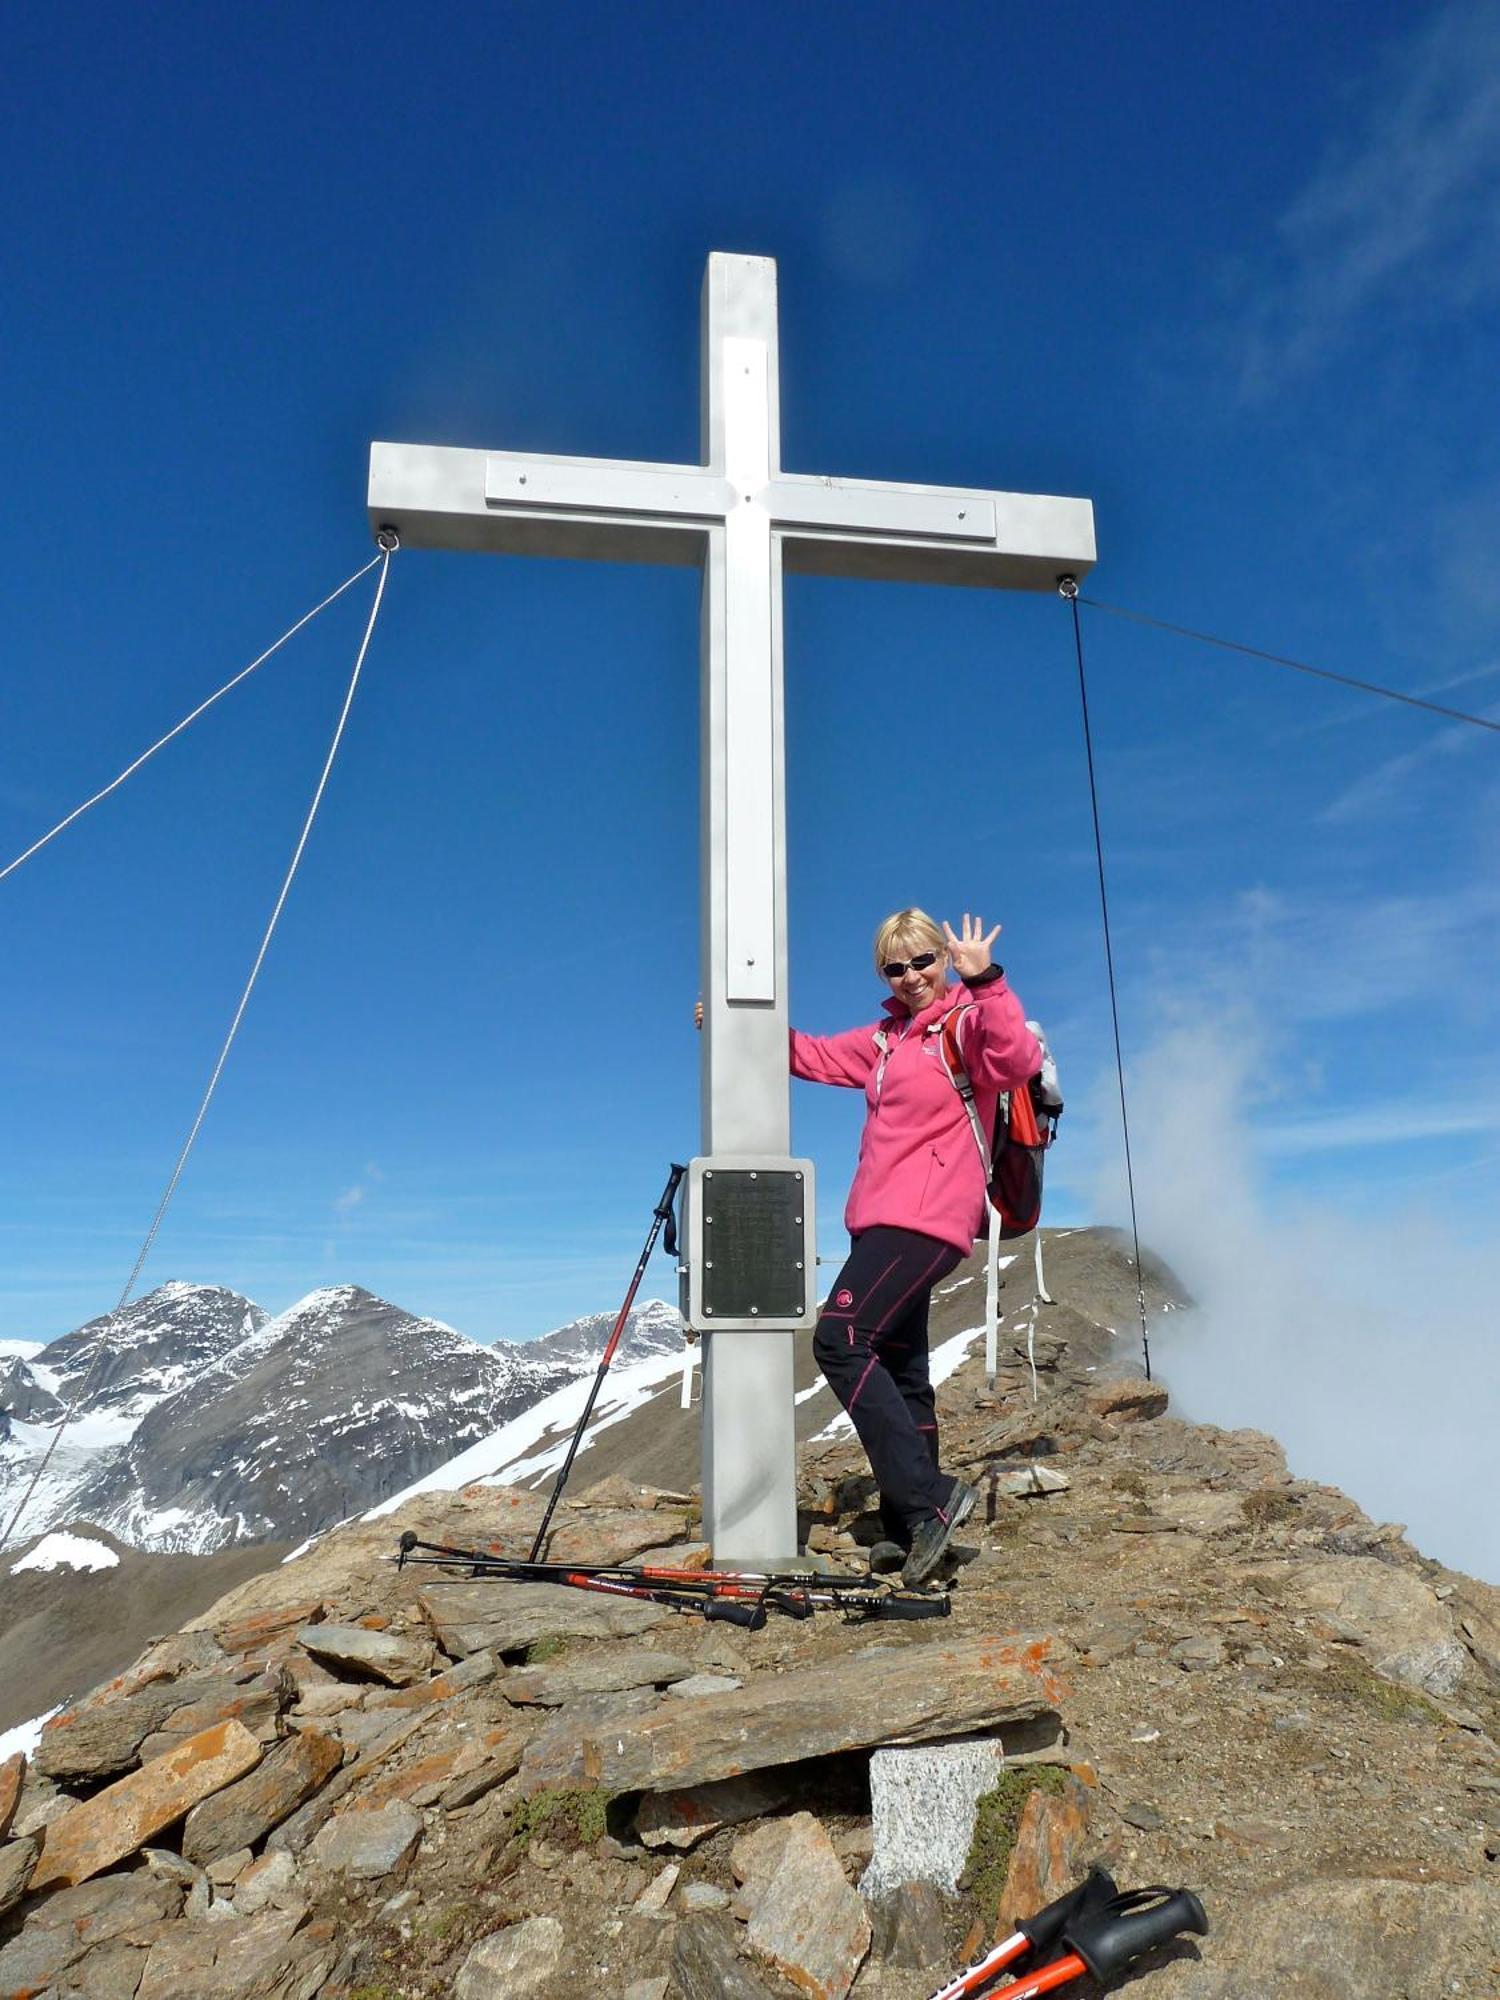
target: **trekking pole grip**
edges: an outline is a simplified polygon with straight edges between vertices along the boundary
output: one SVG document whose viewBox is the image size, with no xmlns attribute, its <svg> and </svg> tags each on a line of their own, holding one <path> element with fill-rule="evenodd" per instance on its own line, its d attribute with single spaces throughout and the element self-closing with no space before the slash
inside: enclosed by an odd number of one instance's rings
<svg viewBox="0 0 1500 2000">
<path fill-rule="evenodd" d="M 1196 1894 L 1183 1888 L 1173 1892 L 1158 1888 L 1125 1892 L 1103 1907 L 1075 1918 L 1064 1927 L 1063 1942 L 1082 1958 L 1097 1981 L 1105 1982 L 1138 1956 L 1189 1931 L 1206 1936 L 1210 1925 L 1202 1905 Z M 1145 1908 L 1151 1898 L 1162 1899 Z"/>
<path fill-rule="evenodd" d="M 1120 1892 L 1112 1876 L 1103 1868 L 1095 1866 L 1083 1882 L 1032 1916 L 1019 1921 L 1016 1929 L 1027 1937 L 1031 1948 L 1030 1962 L 1041 1964 L 1052 1954 L 1070 1923 L 1100 1909 L 1118 1897 Z"/>
</svg>

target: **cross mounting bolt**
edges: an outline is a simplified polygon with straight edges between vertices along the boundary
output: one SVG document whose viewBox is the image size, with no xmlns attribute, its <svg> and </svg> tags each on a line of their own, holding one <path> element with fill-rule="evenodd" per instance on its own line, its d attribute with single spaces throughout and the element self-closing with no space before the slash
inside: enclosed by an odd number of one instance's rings
<svg viewBox="0 0 1500 2000">
<path fill-rule="evenodd" d="M 1059 576 L 1057 585 L 1060 595 L 1070 602 L 1078 597 L 1078 582 L 1076 576 L 1070 573 L 1066 573 Z"/>
<path fill-rule="evenodd" d="M 400 545 L 399 532 L 392 526 L 387 524 L 378 529 L 375 539 L 379 548 L 388 554 L 396 551 Z"/>
</svg>

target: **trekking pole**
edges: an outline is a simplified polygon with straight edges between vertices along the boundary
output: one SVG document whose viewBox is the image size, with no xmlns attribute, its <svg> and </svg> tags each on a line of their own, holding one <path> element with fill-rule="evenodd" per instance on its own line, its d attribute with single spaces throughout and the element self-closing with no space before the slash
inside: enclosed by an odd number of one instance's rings
<svg viewBox="0 0 1500 2000">
<path fill-rule="evenodd" d="M 1151 1887 L 1118 1893 L 1105 1871 L 1095 1869 L 1081 1887 L 1026 1922 L 988 1956 L 934 1996 L 931 2000 L 959 2000 L 986 1990 L 994 1978 L 1032 1952 L 1047 1953 L 1063 1946 L 1066 1953 L 1004 1988 L 999 2000 L 1034 2000 L 1087 1974 L 1103 1985 L 1139 1956 L 1187 1931 L 1206 1934 L 1209 1924 L 1201 1903 L 1192 1891 Z"/>
<path fill-rule="evenodd" d="M 1150 1949 L 1173 1940 L 1185 1930 L 1206 1935 L 1209 1925 L 1200 1900 L 1191 1891 L 1150 1887 L 1121 1893 L 1102 1906 L 1064 1925 L 1061 1940 L 1068 1954 L 1006 1989 L 1003 2000 L 1032 2000 L 1088 1973 L 1102 1985 Z"/>
<path fill-rule="evenodd" d="M 653 1221 L 628 1289 L 605 1347 L 583 1410 L 572 1437 L 530 1551 L 529 1560 L 536 1561 L 543 1546 L 552 1515 L 560 1498 L 604 1379 L 625 1327 L 636 1294 L 659 1233 L 665 1228 L 665 1244 L 668 1254 L 675 1257 L 677 1249 L 673 1203 L 686 1167 L 674 1163 L 661 1198 L 653 1211 Z"/>
<path fill-rule="evenodd" d="M 761 1629 L 767 1607 L 801 1620 L 812 1617 L 819 1610 L 838 1610 L 848 1619 L 919 1620 L 948 1616 L 952 1607 L 946 1595 L 935 1596 L 892 1590 L 871 1591 L 861 1579 L 807 1578 L 799 1573 L 771 1574 L 606 1565 L 546 1563 L 423 1541 L 409 1528 L 400 1536 L 398 1566 L 466 1567 L 471 1578 L 546 1584 L 627 1594 L 701 1610 L 705 1604 L 751 1606 L 760 1614 L 750 1629 Z M 703 1612 L 704 1617 L 748 1624 L 747 1618 L 719 1609 Z"/>
<path fill-rule="evenodd" d="M 1003 1971 L 1014 1969 L 1023 1961 L 1035 1957 L 1046 1958 L 1058 1944 L 1064 1927 L 1076 1916 L 1108 1904 L 1119 1892 L 1113 1879 L 1103 1868 L 1094 1867 L 1084 1882 L 1029 1918 L 1019 1921 L 1016 1931 L 933 1995 L 930 2000 L 964 2000 L 983 1991 Z"/>
</svg>

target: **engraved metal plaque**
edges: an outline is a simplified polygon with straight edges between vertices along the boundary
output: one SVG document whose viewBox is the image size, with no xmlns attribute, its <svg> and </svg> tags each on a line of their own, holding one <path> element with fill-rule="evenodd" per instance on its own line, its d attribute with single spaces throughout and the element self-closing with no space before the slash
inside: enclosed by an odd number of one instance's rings
<svg viewBox="0 0 1500 2000">
<path fill-rule="evenodd" d="M 701 1331 L 811 1326 L 816 1302 L 812 1165 L 804 1161 L 715 1157 L 692 1162 L 689 1186 L 689 1323 Z"/>
</svg>

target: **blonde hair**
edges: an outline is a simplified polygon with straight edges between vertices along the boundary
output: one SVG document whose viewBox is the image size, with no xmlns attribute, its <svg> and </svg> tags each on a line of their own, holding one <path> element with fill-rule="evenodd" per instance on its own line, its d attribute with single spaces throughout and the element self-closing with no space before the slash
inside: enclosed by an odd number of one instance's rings
<svg viewBox="0 0 1500 2000">
<path fill-rule="evenodd" d="M 930 949 L 939 954 L 947 952 L 947 943 L 943 932 L 931 917 L 919 908 L 911 907 L 899 911 L 886 918 L 877 929 L 874 940 L 874 961 L 877 972 L 881 972 L 884 964 L 893 957 L 903 955 L 909 956 Z"/>
</svg>

